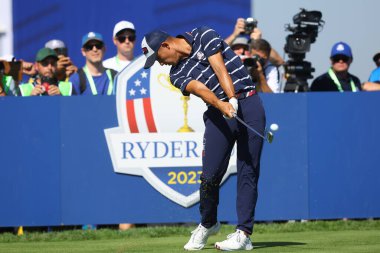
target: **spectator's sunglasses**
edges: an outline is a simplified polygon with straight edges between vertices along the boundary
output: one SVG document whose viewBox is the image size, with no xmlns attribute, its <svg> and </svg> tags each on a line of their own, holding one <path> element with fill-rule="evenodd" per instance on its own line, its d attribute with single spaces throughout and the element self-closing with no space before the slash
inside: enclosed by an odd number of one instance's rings
<svg viewBox="0 0 380 253">
<path fill-rule="evenodd" d="M 134 42 L 136 39 L 136 35 L 132 34 L 129 35 L 124 34 L 116 36 L 116 39 L 121 43 L 125 42 L 126 38 L 127 40 L 127 37 L 130 42 Z"/>
<path fill-rule="evenodd" d="M 44 67 L 46 67 L 50 65 L 55 66 L 57 65 L 57 60 L 54 58 L 48 57 L 50 58 L 43 59 L 45 60 L 38 62 Z"/>
<path fill-rule="evenodd" d="M 342 60 L 343 62 L 347 63 L 350 59 L 351 58 L 345 55 L 336 55 L 331 58 L 334 63 L 336 63 Z"/>
<path fill-rule="evenodd" d="M 83 47 L 85 51 L 91 51 L 93 49 L 94 45 L 98 50 L 103 49 L 104 45 L 105 44 L 100 42 L 96 42 L 94 43 L 89 43 L 85 45 L 83 46 L 85 47 Z"/>
</svg>

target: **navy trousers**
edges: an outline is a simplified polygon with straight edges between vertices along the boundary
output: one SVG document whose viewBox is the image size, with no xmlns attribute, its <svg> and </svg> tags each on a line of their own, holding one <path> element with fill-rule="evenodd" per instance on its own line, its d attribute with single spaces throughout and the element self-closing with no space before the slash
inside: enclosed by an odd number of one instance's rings
<svg viewBox="0 0 380 253">
<path fill-rule="evenodd" d="M 224 119 L 220 111 L 215 108 L 210 106 L 204 114 L 205 131 L 204 136 L 203 159 L 203 169 L 201 177 L 200 196 L 200 211 L 202 219 L 201 222 L 204 227 L 208 228 L 214 225 L 217 221 L 217 209 L 219 202 L 219 186 L 222 179 L 227 170 L 231 152 L 235 142 L 237 143 L 237 195 L 236 206 L 238 221 L 237 228 L 246 232 L 252 235 L 256 203 L 258 196 L 258 182 L 260 170 L 260 160 L 263 143 L 263 139 L 253 132 L 249 130 L 235 119 Z M 258 94 L 238 100 L 238 116 L 260 133 L 264 132 L 266 123 L 265 112 L 260 98 Z"/>
</svg>

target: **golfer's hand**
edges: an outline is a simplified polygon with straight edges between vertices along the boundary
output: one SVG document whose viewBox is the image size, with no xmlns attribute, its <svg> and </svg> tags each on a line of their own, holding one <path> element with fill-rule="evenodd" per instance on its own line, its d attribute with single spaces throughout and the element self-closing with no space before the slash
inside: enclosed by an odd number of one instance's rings
<svg viewBox="0 0 380 253">
<path fill-rule="evenodd" d="M 218 109 L 222 112 L 224 118 L 229 119 L 233 118 L 234 116 L 237 112 L 237 107 L 236 110 L 235 111 L 234 105 L 229 102 L 226 102 L 220 101 L 218 105 Z M 237 106 L 237 102 L 236 105 Z"/>
<path fill-rule="evenodd" d="M 238 108 L 238 101 L 236 97 L 233 97 L 229 99 L 229 102 L 232 106 L 234 110 L 234 114 L 237 114 Z"/>
</svg>

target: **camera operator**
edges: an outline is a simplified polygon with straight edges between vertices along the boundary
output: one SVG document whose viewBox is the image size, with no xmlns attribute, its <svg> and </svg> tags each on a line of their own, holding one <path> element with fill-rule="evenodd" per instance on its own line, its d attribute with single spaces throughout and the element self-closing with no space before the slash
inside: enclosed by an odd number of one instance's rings
<svg viewBox="0 0 380 253">
<path fill-rule="evenodd" d="M 59 82 L 57 76 L 56 76 L 58 57 L 54 50 L 47 48 L 43 48 L 38 51 L 36 57 L 35 68 L 37 72 L 37 76 L 30 78 L 29 83 L 20 84 L 19 86 L 20 92 L 22 96 L 35 96 L 46 95 L 50 96 L 61 95 L 67 96 L 71 95 L 72 89 L 71 83 L 67 82 Z"/>
<path fill-rule="evenodd" d="M 280 76 L 278 68 L 269 61 L 271 49 L 270 43 L 263 39 L 257 39 L 251 41 L 250 46 L 250 52 L 251 58 L 244 59 L 244 64 L 248 69 L 253 81 L 256 83 L 257 90 L 262 92 L 271 93 L 280 93 L 280 84 L 279 80 Z"/>
<path fill-rule="evenodd" d="M 58 57 L 57 68 L 57 76 L 58 80 L 63 81 L 68 81 L 68 80 L 70 76 L 78 71 L 78 69 L 73 63 L 68 55 L 68 50 L 64 42 L 60 40 L 54 39 L 49 41 L 45 44 L 46 49 L 47 48 L 53 49 L 56 53 Z"/>
<path fill-rule="evenodd" d="M 360 79 L 353 75 L 348 72 L 350 65 L 353 61 L 353 57 L 351 49 L 349 45 L 343 42 L 337 42 L 332 48 L 330 58 L 331 62 L 331 66 L 328 71 L 324 74 L 316 78 L 312 83 L 310 89 L 312 91 L 328 91 L 351 92 L 356 92 L 361 90 L 361 84 Z"/>
<path fill-rule="evenodd" d="M 257 20 L 250 18 L 245 19 L 243 18 L 238 18 L 235 25 L 234 29 L 231 35 L 228 36 L 225 40 L 226 43 L 232 47 L 234 40 L 237 40 L 244 36 L 248 36 L 250 41 L 262 38 L 262 34 L 261 30 L 257 27 Z M 272 64 L 276 66 L 280 66 L 284 64 L 285 62 L 282 57 L 278 54 L 276 50 L 272 49 L 271 50 L 269 59 Z"/>
</svg>

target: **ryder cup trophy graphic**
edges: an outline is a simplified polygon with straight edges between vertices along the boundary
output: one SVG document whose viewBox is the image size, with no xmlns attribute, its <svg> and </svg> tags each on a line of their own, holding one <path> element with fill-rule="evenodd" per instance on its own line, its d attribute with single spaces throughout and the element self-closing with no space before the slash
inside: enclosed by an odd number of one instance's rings
<svg viewBox="0 0 380 253">
<path fill-rule="evenodd" d="M 177 132 L 194 132 L 194 131 L 188 124 L 188 101 L 191 99 L 189 98 L 191 97 L 182 95 L 181 98 L 182 102 L 183 100 L 184 120 L 184 125 L 177 130 Z M 158 80 L 159 84 L 163 86 L 165 88 L 170 90 L 171 91 L 181 93 L 181 91 L 173 85 L 171 84 L 170 79 L 168 74 L 164 74 L 162 73 L 158 75 Z"/>
<path fill-rule="evenodd" d="M 200 176 L 202 172 L 202 161 L 204 124 L 202 115 L 207 108 L 202 100 L 195 97 L 189 101 L 189 96 L 182 96 L 181 91 L 171 84 L 169 75 L 170 67 L 156 64 L 149 69 L 144 69 L 145 56 L 143 55 L 137 58 L 117 75 L 115 79 L 116 87 L 116 108 L 118 125 L 104 130 L 112 162 L 114 172 L 135 176 L 141 176 L 155 189 L 165 197 L 183 207 L 188 208 L 199 202 L 199 192 Z M 236 173 L 236 155 L 233 155 L 223 181 L 231 174 Z M 179 129 L 177 124 L 182 125 Z M 188 121 L 191 121 L 191 128 Z M 140 187 L 134 190 L 139 191 Z"/>
</svg>

